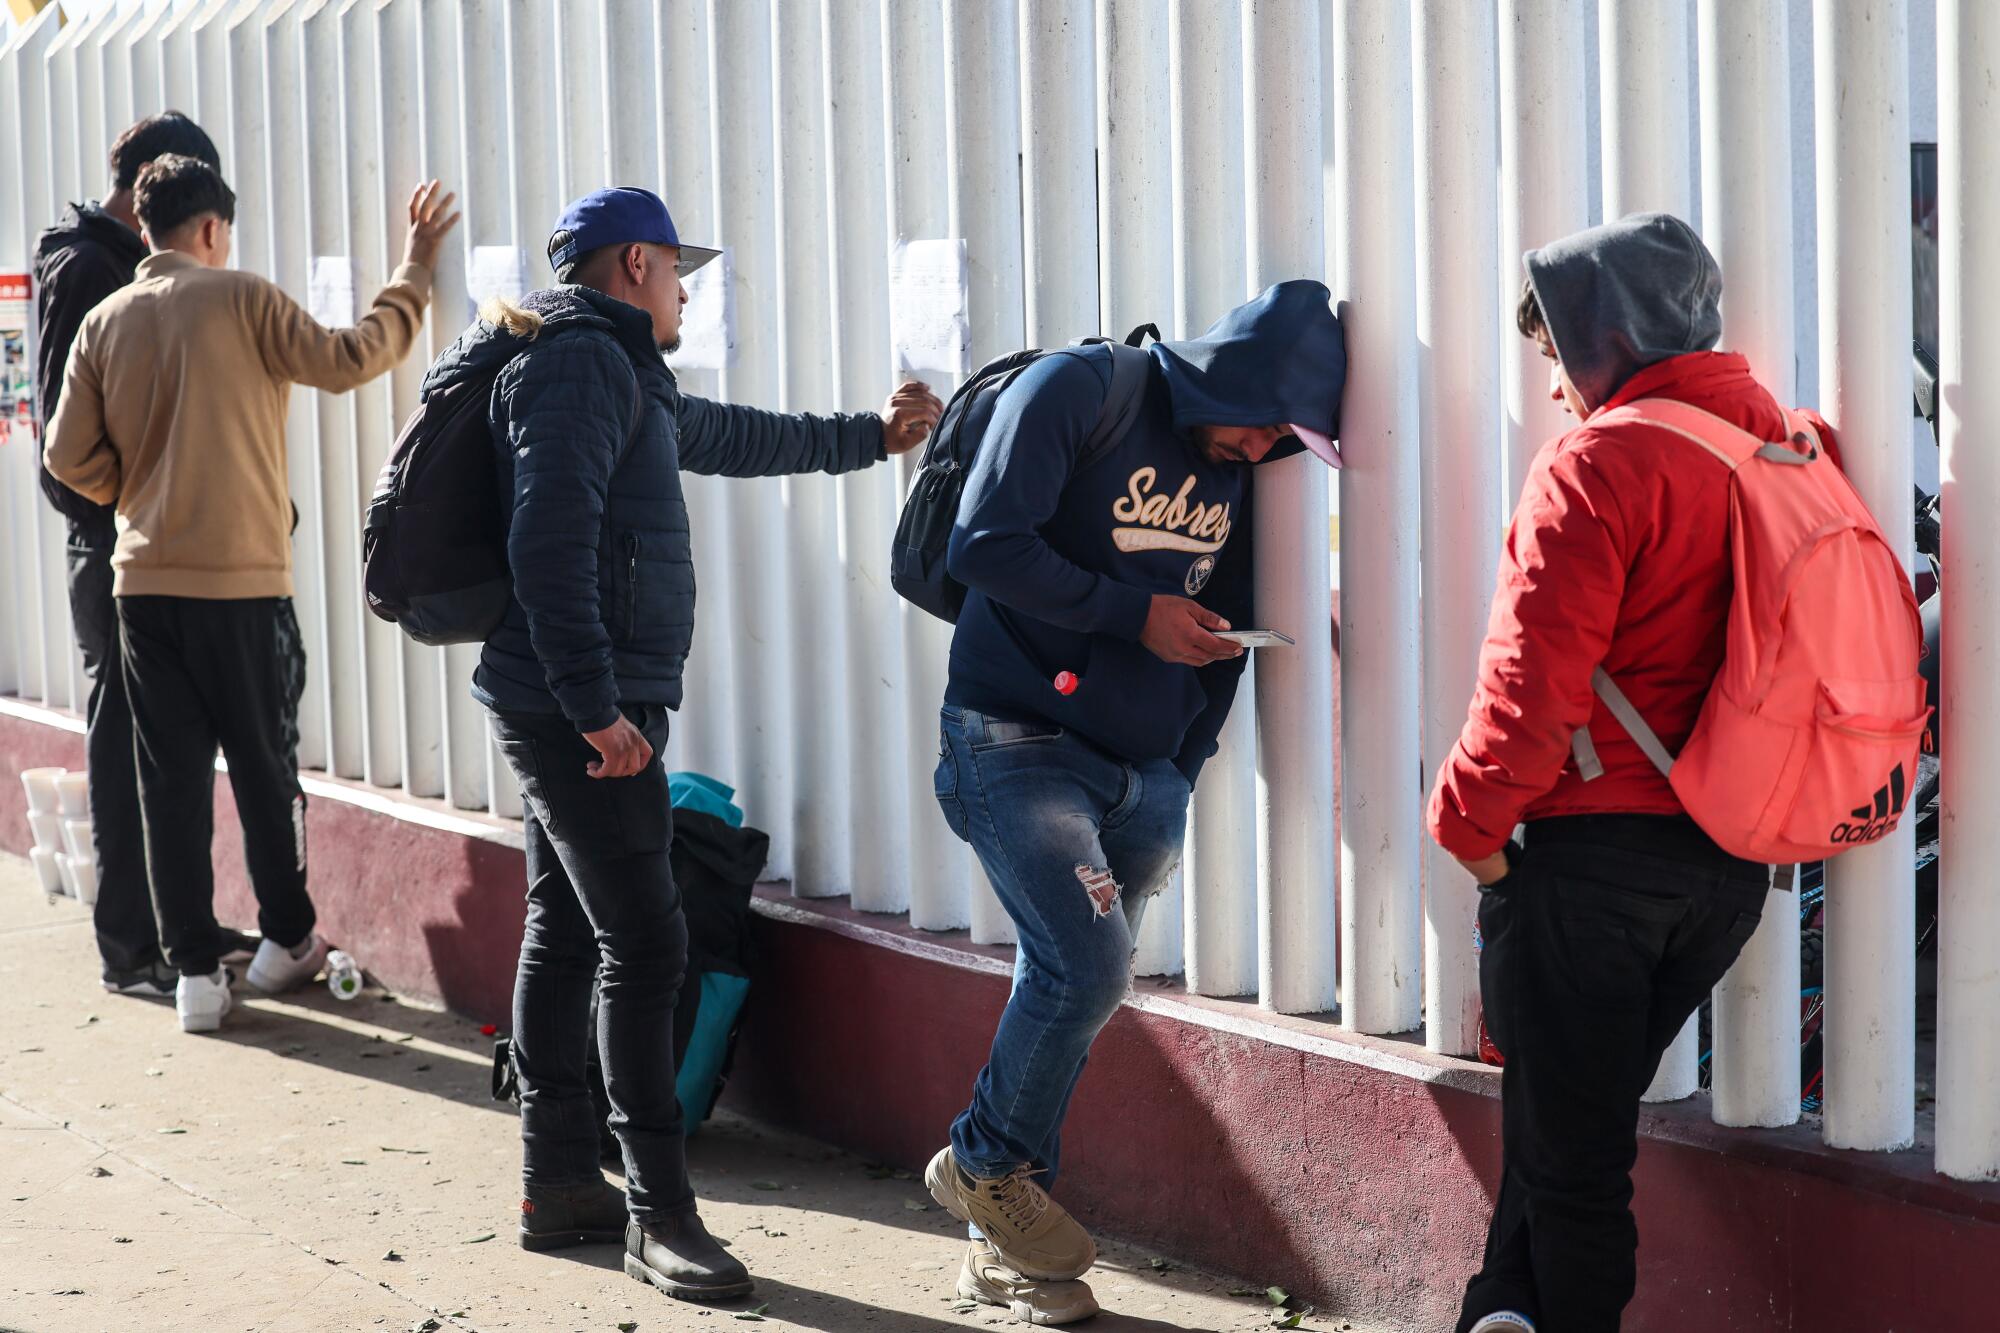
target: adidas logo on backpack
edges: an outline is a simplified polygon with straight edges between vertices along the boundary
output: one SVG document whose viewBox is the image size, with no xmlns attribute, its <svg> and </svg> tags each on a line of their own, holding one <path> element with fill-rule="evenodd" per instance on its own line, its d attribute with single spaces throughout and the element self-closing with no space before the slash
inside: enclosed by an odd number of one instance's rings
<svg viewBox="0 0 2000 1333">
<path fill-rule="evenodd" d="M 1730 536 L 1734 582 L 1724 658 L 1692 734 L 1679 755 L 1672 756 L 1605 670 L 1593 681 L 1599 698 L 1668 780 L 1690 816 L 1725 850 L 1745 860 L 1782 865 L 1819 860 L 1886 837 L 1900 822 L 1929 714 L 1918 668 L 1923 633 L 1909 577 L 1860 497 L 1822 448 L 1808 420 L 1788 412 L 1789 442 L 1768 443 L 1686 403 L 1651 398 L 1615 410 L 1592 422 L 1642 424 L 1695 445 L 1730 469 Z M 1574 743 L 1580 771 L 1594 777 L 1595 752 L 1585 730 Z M 1867 790 L 1886 772 L 1891 776 L 1866 805 L 1854 807 L 1854 793 Z"/>
<path fill-rule="evenodd" d="M 1904 768 L 1899 763 L 1891 774 L 1888 782 L 1874 793 L 1872 804 L 1865 804 L 1852 810 L 1851 821 L 1844 821 L 1837 825 L 1829 837 L 1833 842 L 1850 846 L 1860 845 L 1879 840 L 1895 828 L 1905 808 L 1907 793 L 1907 781 Z"/>
</svg>

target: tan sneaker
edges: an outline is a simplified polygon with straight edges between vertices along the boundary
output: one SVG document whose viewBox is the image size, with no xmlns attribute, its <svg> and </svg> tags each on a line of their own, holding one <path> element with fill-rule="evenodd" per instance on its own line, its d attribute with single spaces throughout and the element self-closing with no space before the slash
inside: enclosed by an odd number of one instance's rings
<svg viewBox="0 0 2000 1333">
<path fill-rule="evenodd" d="M 1040 1281 L 1025 1277 L 1006 1265 L 988 1243 L 974 1240 L 969 1246 L 956 1290 L 962 1298 L 1007 1309 L 1016 1321 L 1034 1326 L 1057 1326 L 1083 1321 L 1101 1311 L 1088 1284 L 1080 1280 Z"/>
<path fill-rule="evenodd" d="M 977 1227 L 1005 1263 L 1019 1275 L 1045 1282 L 1067 1282 L 1081 1277 L 1097 1260 L 1093 1238 L 1033 1180 L 1026 1166 L 1000 1178 L 974 1178 L 959 1168 L 948 1145 L 933 1158 L 924 1176 L 932 1197 L 955 1217 Z"/>
</svg>

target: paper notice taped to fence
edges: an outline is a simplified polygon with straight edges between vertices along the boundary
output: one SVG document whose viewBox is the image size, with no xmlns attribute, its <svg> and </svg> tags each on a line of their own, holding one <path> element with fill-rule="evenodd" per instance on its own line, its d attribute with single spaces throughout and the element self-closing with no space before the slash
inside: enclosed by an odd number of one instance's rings
<svg viewBox="0 0 2000 1333">
<path fill-rule="evenodd" d="M 348 256 L 314 256 L 310 263 L 308 293 L 308 310 L 313 319 L 323 326 L 333 328 L 353 326 L 356 319 L 356 295 L 353 262 Z"/>
<path fill-rule="evenodd" d="M 890 322 L 894 371 L 900 374 L 932 373 L 961 376 L 970 370 L 969 281 L 966 246 L 964 239 L 900 240 L 892 251 L 890 262 Z"/>
<path fill-rule="evenodd" d="M 666 359 L 675 370 L 723 370 L 735 362 L 733 254 L 726 246 L 717 258 L 683 279 L 689 300 L 683 309 L 679 347 Z"/>
<path fill-rule="evenodd" d="M 27 272 L 0 272 L 0 444 L 31 442 L 37 425 L 37 406 L 30 344 L 32 280 Z"/>
<path fill-rule="evenodd" d="M 474 246 L 467 269 L 467 293 L 474 315 L 482 301 L 495 296 L 517 303 L 531 288 L 530 266 L 527 252 L 515 246 Z"/>
</svg>

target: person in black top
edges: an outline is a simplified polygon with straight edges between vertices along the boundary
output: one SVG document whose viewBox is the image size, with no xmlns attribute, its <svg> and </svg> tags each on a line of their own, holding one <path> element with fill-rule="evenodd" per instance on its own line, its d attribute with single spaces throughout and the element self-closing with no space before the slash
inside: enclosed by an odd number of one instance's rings
<svg viewBox="0 0 2000 1333">
<path fill-rule="evenodd" d="M 38 435 L 38 472 L 47 499 L 68 522 L 67 570 L 72 617 L 90 688 L 87 702 L 89 793 L 99 884 L 94 920 L 107 992 L 162 998 L 172 998 L 178 978 L 161 956 L 145 864 L 135 766 L 133 725 L 122 674 L 111 561 L 116 538 L 113 510 L 73 492 L 40 467 Z M 219 168 L 219 155 L 207 134 L 183 113 L 169 111 L 138 121 L 118 137 L 110 152 L 111 191 L 102 201 L 73 204 L 39 239 L 33 268 L 37 294 L 38 404 L 43 425 L 54 420 L 72 344 L 86 315 L 107 297 L 132 282 L 147 252 L 135 209 L 134 188 L 141 168 L 164 154 L 186 154 Z M 257 942 L 238 932 L 222 928 L 217 954 L 231 963 L 248 961 Z"/>
</svg>

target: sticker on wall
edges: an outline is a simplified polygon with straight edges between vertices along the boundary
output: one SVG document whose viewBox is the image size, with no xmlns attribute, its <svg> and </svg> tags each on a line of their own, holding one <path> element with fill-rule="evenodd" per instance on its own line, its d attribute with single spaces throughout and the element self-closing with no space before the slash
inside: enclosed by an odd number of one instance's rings
<svg viewBox="0 0 2000 1333">
<path fill-rule="evenodd" d="M 31 441 L 36 430 L 37 410 L 29 338 L 32 280 L 27 272 L 0 272 L 0 444 Z"/>
<path fill-rule="evenodd" d="M 964 239 L 899 240 L 890 257 L 890 322 L 893 368 L 899 374 L 965 375 L 970 369 L 969 280 L 966 246 Z"/>
<path fill-rule="evenodd" d="M 473 246 L 467 272 L 467 286 L 470 305 L 474 317 L 480 304 L 490 297 L 499 297 L 517 303 L 531 290 L 530 264 L 527 252 L 515 246 Z"/>
<path fill-rule="evenodd" d="M 356 295 L 353 262 L 348 256 L 315 256 L 310 261 L 308 292 L 308 310 L 314 320 L 326 328 L 352 327 L 356 319 Z"/>
<path fill-rule="evenodd" d="M 733 254 L 726 246 L 717 258 L 683 279 L 689 300 L 683 310 L 679 346 L 666 357 L 669 365 L 676 370 L 725 370 L 735 362 Z"/>
</svg>

